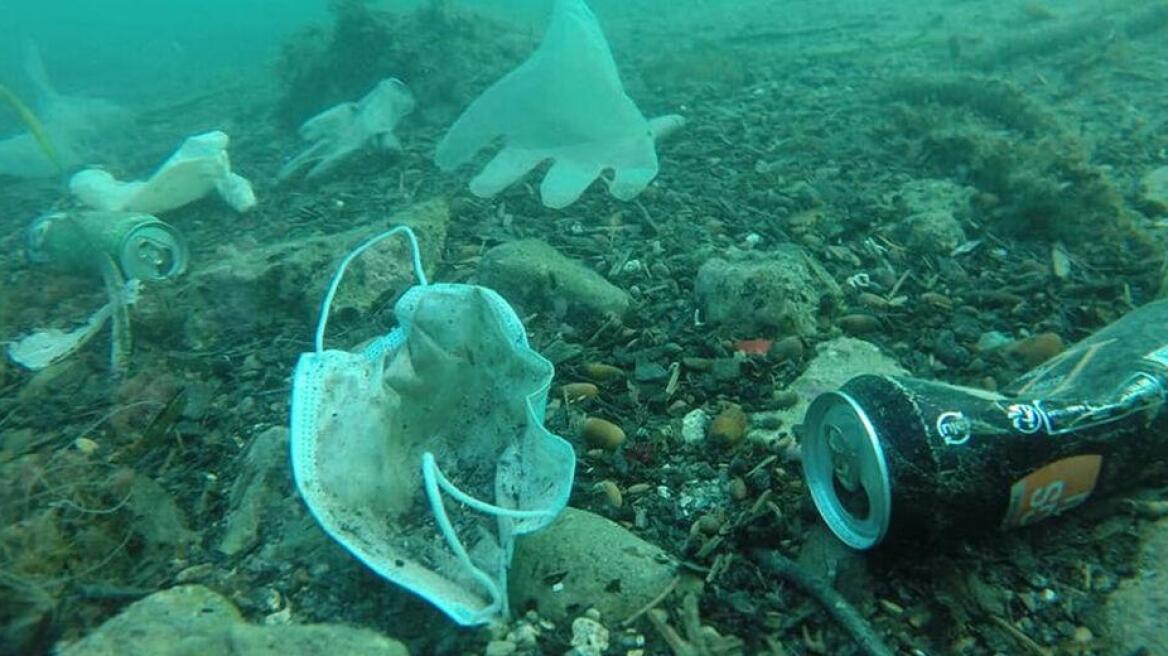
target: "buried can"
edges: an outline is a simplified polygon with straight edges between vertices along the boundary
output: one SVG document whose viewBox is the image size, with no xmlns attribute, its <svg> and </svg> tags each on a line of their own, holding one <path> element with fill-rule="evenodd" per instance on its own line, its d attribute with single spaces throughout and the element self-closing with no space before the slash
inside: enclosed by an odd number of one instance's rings
<svg viewBox="0 0 1168 656">
<path fill-rule="evenodd" d="M 1010 384 L 1002 394 L 905 377 L 861 375 L 813 400 L 805 416 L 802 437 L 803 470 L 816 508 L 835 535 L 854 549 L 868 549 L 886 542 L 900 542 L 1031 524 L 1075 507 L 1094 494 L 1106 494 L 1168 471 L 1168 298 L 1140 307 Z"/>
<path fill-rule="evenodd" d="M 126 278 L 157 281 L 177 277 L 185 270 L 189 258 L 187 246 L 177 229 L 146 213 L 107 211 L 71 211 L 48 214 L 34 220 L 27 230 L 27 250 L 30 261 L 50 264 L 66 270 L 95 270 L 100 264 L 101 258 L 110 258 L 117 264 Z"/>
</svg>

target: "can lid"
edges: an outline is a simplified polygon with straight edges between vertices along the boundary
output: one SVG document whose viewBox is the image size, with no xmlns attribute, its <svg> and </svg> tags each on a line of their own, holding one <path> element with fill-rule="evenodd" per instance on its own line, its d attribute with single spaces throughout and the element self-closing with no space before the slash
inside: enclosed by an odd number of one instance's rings
<svg viewBox="0 0 1168 656">
<path fill-rule="evenodd" d="M 819 395 L 810 405 L 805 416 L 802 455 L 804 474 L 815 505 L 827 525 L 840 540 L 855 549 L 869 549 L 880 543 L 887 533 L 891 516 L 891 492 L 888 468 L 874 425 L 860 404 L 844 392 L 834 391 Z"/>
<path fill-rule="evenodd" d="M 185 242 L 173 227 L 156 220 L 135 228 L 126 235 L 120 254 L 119 262 L 126 278 L 148 280 L 161 280 L 177 277 L 185 270 L 189 257 Z"/>
</svg>

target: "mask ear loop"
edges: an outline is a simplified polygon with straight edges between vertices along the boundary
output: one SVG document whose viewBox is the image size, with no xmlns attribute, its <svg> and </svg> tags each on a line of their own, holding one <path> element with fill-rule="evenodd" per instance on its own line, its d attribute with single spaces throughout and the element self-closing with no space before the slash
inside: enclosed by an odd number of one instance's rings
<svg viewBox="0 0 1168 656">
<path fill-rule="evenodd" d="M 528 511 L 505 508 L 487 503 L 469 495 L 459 489 L 441 472 L 432 453 L 424 452 L 422 462 L 422 469 L 425 488 L 433 516 L 441 533 L 459 561 L 488 592 L 491 598 L 491 605 L 479 612 L 485 615 L 493 615 L 506 609 L 505 597 L 493 578 L 474 564 L 452 525 L 442 502 L 440 487 L 457 501 L 481 513 L 512 519 L 543 519 L 552 513 L 545 511 Z"/>
<path fill-rule="evenodd" d="M 386 239 L 399 233 L 404 233 L 408 240 L 411 252 L 411 258 L 415 276 L 420 286 L 428 284 L 425 274 L 422 267 L 420 249 L 415 234 L 409 226 L 399 226 L 370 238 L 358 246 L 343 259 L 332 279 L 322 305 L 314 340 L 314 347 L 317 353 L 322 353 L 324 336 L 331 306 L 344 273 L 351 262 L 369 248 Z"/>
</svg>

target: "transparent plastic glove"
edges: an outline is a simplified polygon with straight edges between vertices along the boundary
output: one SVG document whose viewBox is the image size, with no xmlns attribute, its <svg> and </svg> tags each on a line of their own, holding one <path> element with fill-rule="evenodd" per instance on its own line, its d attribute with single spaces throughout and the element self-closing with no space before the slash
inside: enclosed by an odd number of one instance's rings
<svg viewBox="0 0 1168 656">
<path fill-rule="evenodd" d="M 539 186 L 543 205 L 556 209 L 571 205 L 606 168 L 614 172 L 609 193 L 624 201 L 639 194 L 659 172 L 654 140 L 654 128 L 624 92 L 614 60 L 596 18 L 582 0 L 557 0 L 548 29 L 538 49 L 521 65 L 484 92 L 461 115 L 437 147 L 436 162 L 445 171 L 461 165 L 494 140 L 502 136 L 505 146 L 470 183 L 471 192 L 482 197 L 491 197 L 528 173 L 547 158 L 555 161 Z M 663 130 L 680 125 L 680 117 L 671 116 L 656 124 Z"/>
<path fill-rule="evenodd" d="M 150 178 L 144 181 L 121 182 L 102 169 L 86 169 L 75 174 L 70 181 L 70 190 L 84 204 L 99 210 L 160 213 L 186 205 L 215 190 L 231 206 L 238 211 L 246 211 L 254 206 L 256 201 L 251 185 L 246 179 L 232 172 L 227 151 L 229 137 L 218 130 L 187 138 L 176 152 L 168 158 Z"/>
<path fill-rule="evenodd" d="M 368 147 L 389 150 L 400 150 L 401 146 L 393 131 L 400 120 L 414 110 L 415 102 L 413 96 L 401 81 L 394 78 L 386 78 L 358 102 L 347 102 L 332 107 L 309 119 L 301 126 L 299 133 L 302 139 L 312 144 L 288 163 L 279 171 L 279 179 L 284 180 L 310 166 L 305 178 L 312 178 L 328 172 L 354 153 Z"/>
</svg>

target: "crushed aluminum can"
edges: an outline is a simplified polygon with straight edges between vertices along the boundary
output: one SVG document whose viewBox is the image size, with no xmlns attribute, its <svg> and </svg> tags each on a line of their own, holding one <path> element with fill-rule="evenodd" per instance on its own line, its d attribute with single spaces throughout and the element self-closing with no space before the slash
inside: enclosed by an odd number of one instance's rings
<svg viewBox="0 0 1168 656">
<path fill-rule="evenodd" d="M 65 270 L 95 270 L 102 258 L 109 258 L 117 264 L 126 278 L 153 281 L 175 278 L 185 271 L 189 258 L 189 250 L 177 229 L 146 213 L 106 211 L 65 211 L 44 215 L 34 220 L 27 229 L 26 244 L 29 261 L 49 264 Z"/>
<path fill-rule="evenodd" d="M 813 400 L 806 413 L 801 435 L 804 475 L 817 510 L 837 537 L 855 549 L 868 549 L 884 543 L 922 540 L 1032 524 L 1075 507 L 1091 496 L 1129 487 L 1168 472 L 1168 307 L 1166 298 L 1135 310 L 1016 380 L 1002 394 L 906 377 L 861 375 Z"/>
</svg>

